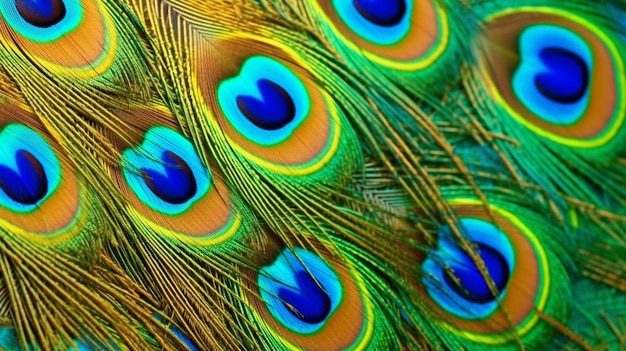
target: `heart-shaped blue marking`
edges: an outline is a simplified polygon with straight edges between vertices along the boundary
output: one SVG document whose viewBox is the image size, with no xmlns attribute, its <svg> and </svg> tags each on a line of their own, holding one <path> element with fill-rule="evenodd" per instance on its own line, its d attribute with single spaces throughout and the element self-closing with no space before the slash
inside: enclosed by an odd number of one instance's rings
<svg viewBox="0 0 626 351">
<path fill-rule="evenodd" d="M 471 320 L 483 318 L 493 313 L 499 306 L 487 284 L 485 278 L 469 255 L 459 245 L 449 226 L 443 226 L 439 232 L 439 240 L 437 248 L 432 250 L 422 265 L 425 274 L 423 280 L 427 293 L 441 308 L 454 315 Z M 461 218 L 460 222 L 462 231 L 465 237 L 476 245 L 477 253 L 484 263 L 493 283 L 501 296 L 505 294 L 515 262 L 515 251 L 508 238 L 507 234 L 491 223 L 477 218 Z"/>
<path fill-rule="evenodd" d="M 155 170 L 146 168 L 142 168 L 141 170 L 145 177 L 145 182 L 155 195 L 164 201 L 173 204 L 184 204 L 196 195 L 197 187 L 196 181 L 192 171 L 185 161 L 171 151 L 164 151 L 161 155 L 161 159 L 165 168 L 165 174 Z"/>
<path fill-rule="evenodd" d="M 471 302 L 482 303 L 494 301 L 495 298 L 488 285 L 483 275 L 472 258 L 465 252 L 459 250 L 456 256 L 450 260 L 449 264 L 453 272 L 447 270 L 444 274 L 444 279 L 447 285 L 458 294 Z M 477 243 L 478 249 L 478 254 L 483 261 L 489 274 L 498 291 L 501 292 L 505 289 L 509 279 L 509 267 L 504 257 L 497 251 L 493 248 L 485 244 Z"/>
<path fill-rule="evenodd" d="M 303 334 L 310 334 L 319 331 L 325 324 L 342 302 L 343 288 L 340 278 L 322 258 L 313 253 L 301 248 L 295 248 L 294 252 L 286 248 L 270 265 L 261 268 L 258 275 L 259 293 L 267 308 L 274 318 L 292 331 Z"/>
<path fill-rule="evenodd" d="M 304 83 L 297 74 L 284 64 L 270 57 L 254 56 L 247 59 L 242 66 L 238 75 L 224 80 L 217 86 L 217 98 L 224 115 L 235 130 L 247 139 L 257 144 L 265 146 L 272 146 L 288 140 L 309 115 L 311 111 L 311 107 L 309 93 Z"/>
<path fill-rule="evenodd" d="M 299 270 L 296 274 L 297 287 L 282 287 L 278 289 L 278 296 L 287 309 L 296 317 L 305 323 L 314 324 L 324 321 L 329 315 L 331 308 L 331 301 L 328 295 L 318 284 L 308 272 Z"/>
<path fill-rule="evenodd" d="M 280 129 L 292 121 L 295 117 L 296 107 L 293 100 L 287 91 L 277 84 L 267 79 L 261 79 L 256 82 L 262 99 L 245 95 L 236 97 L 238 107 L 245 117 L 256 126 L 265 130 L 275 130 Z"/>
<path fill-rule="evenodd" d="M 18 12 L 24 20 L 34 26 L 41 28 L 48 28 L 62 21 L 66 14 L 66 7 L 62 0 L 15 0 L 15 5 Z"/>
<path fill-rule="evenodd" d="M 527 109 L 545 122 L 556 125 L 569 125 L 575 123 L 584 115 L 590 100 L 590 80 L 593 75 L 593 53 L 588 43 L 576 33 L 566 28 L 553 25 L 533 25 L 523 30 L 520 36 L 519 49 L 520 62 L 512 77 L 512 88 L 517 98 Z"/>
<path fill-rule="evenodd" d="M 122 152 L 121 165 L 125 180 L 136 196 L 145 204 L 154 210 L 169 215 L 178 215 L 190 209 L 194 204 L 205 196 L 211 187 L 211 177 L 209 171 L 202 163 L 193 145 L 183 136 L 176 131 L 166 127 L 156 126 L 151 128 L 145 133 L 144 140 L 141 144 L 135 147 L 126 149 Z"/>
<path fill-rule="evenodd" d="M 365 18 L 372 23 L 380 26 L 387 27 L 395 26 L 401 22 L 407 10 L 407 6 L 405 0 L 353 0 L 352 3 L 356 10 Z"/>
<path fill-rule="evenodd" d="M 535 76 L 535 84 L 538 90 L 546 97 L 554 101 L 562 103 L 573 103 L 579 101 L 584 95 L 587 89 L 589 81 L 589 74 L 588 69 L 584 61 L 576 54 L 570 51 L 560 48 L 552 47 L 542 49 L 539 54 L 541 60 L 549 71 L 540 73 Z"/>
<path fill-rule="evenodd" d="M 42 165 L 32 153 L 21 149 L 15 153 L 15 158 L 18 171 L 4 165 L 0 164 L 0 187 L 6 194 L 10 198 L 14 201 L 23 205 L 34 205 L 45 197 L 48 191 L 48 181 L 46 174 Z"/>
</svg>

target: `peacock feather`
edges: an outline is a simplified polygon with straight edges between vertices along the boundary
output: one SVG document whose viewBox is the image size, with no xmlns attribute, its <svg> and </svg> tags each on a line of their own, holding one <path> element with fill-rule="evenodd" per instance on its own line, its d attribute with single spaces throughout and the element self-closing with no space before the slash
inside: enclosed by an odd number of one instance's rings
<svg viewBox="0 0 626 351">
<path fill-rule="evenodd" d="M 0 3 L 0 350 L 15 350 L 615 350 L 626 349 L 626 38 L 625 1 L 447 0 L 13 0 Z"/>
</svg>

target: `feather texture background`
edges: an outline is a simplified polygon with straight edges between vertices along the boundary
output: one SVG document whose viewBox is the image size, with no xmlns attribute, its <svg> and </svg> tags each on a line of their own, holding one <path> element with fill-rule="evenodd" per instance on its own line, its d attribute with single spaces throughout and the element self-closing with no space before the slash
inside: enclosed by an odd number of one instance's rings
<svg viewBox="0 0 626 351">
<path fill-rule="evenodd" d="M 626 27 L 626 1 L 484 0 L 14 0 L 0 3 L 0 348 L 8 350 L 557 350 L 624 350 L 626 346 Z"/>
</svg>

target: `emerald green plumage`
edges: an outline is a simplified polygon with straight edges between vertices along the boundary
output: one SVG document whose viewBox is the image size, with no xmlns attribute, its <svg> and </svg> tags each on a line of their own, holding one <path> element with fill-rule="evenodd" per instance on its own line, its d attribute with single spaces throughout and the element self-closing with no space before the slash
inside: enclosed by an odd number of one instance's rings
<svg viewBox="0 0 626 351">
<path fill-rule="evenodd" d="M 0 5 L 0 345 L 5 350 L 556 350 L 622 350 L 625 342 L 626 292 L 626 3 L 616 0 L 591 2 L 466 0 L 239 0 L 18 0 Z"/>
</svg>

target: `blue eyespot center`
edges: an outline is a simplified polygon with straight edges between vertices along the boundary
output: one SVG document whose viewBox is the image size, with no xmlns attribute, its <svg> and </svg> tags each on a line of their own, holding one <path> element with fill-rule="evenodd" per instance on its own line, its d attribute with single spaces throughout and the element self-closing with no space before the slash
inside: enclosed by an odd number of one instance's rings
<svg viewBox="0 0 626 351">
<path fill-rule="evenodd" d="M 284 326 L 299 334 L 311 334 L 320 331 L 332 317 L 334 312 L 341 306 L 344 294 L 341 277 L 318 255 L 303 248 L 296 248 L 292 250 L 285 248 L 272 263 L 260 269 L 257 276 L 260 296 L 271 315 Z"/>
<path fill-rule="evenodd" d="M 538 90 L 547 98 L 556 102 L 563 103 L 574 103 L 582 99 L 587 90 L 589 79 L 589 72 L 586 64 L 584 60 L 576 54 L 568 50 L 554 47 L 549 47 L 541 50 L 539 54 L 539 58 L 550 71 L 535 75 L 535 84 Z"/>
<path fill-rule="evenodd" d="M 265 130 L 278 130 L 294 120 L 296 113 L 296 107 L 294 102 L 288 92 L 279 85 L 267 79 L 261 79 L 256 82 L 262 97 L 261 99 L 245 95 L 236 97 L 237 105 L 243 115 L 252 123 L 256 126 Z"/>
<path fill-rule="evenodd" d="M 26 150 L 20 149 L 15 154 L 16 165 L 18 169 L 17 173 L 13 168 L 0 164 L 0 187 L 6 194 L 12 200 L 23 205 L 33 205 L 42 200 L 48 192 L 48 180 L 42 164 L 35 156 Z"/>
<path fill-rule="evenodd" d="M 165 169 L 165 175 L 152 169 L 141 168 L 141 171 L 145 179 L 146 184 L 154 194 L 164 201 L 171 204 L 184 204 L 195 196 L 197 189 L 196 180 L 192 171 L 188 164 L 180 157 L 170 151 L 164 151 L 161 156 Z"/>
<path fill-rule="evenodd" d="M 15 0 L 15 6 L 20 16 L 27 22 L 34 26 L 41 28 L 47 28 L 55 25 L 62 21 L 66 14 L 66 7 L 62 0 Z"/>
<path fill-rule="evenodd" d="M 459 250 L 453 261 L 449 262 L 450 268 L 454 271 L 446 270 L 444 274 L 444 280 L 451 289 L 464 298 L 469 301 L 477 303 L 484 303 L 494 301 L 495 299 L 494 295 L 490 289 L 485 278 L 476 264 L 470 255 L 463 251 Z M 487 245 L 480 243 L 476 243 L 477 247 L 477 253 L 484 263 L 490 277 L 500 294 L 505 288 L 509 280 L 509 266 L 503 255 L 493 248 Z"/>
<path fill-rule="evenodd" d="M 353 5 L 359 14 L 372 23 L 380 26 L 387 27 L 398 25 L 402 20 L 407 11 L 407 6 L 405 0 L 352 0 Z"/>
<path fill-rule="evenodd" d="M 278 296 L 288 311 L 292 313 L 295 317 L 304 322 L 310 324 L 314 324 L 322 322 L 327 318 L 331 310 L 331 300 L 329 296 L 310 275 L 307 271 L 298 271 L 295 278 L 298 286 L 294 288 L 285 286 L 278 289 Z"/>
</svg>

